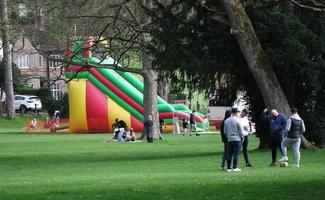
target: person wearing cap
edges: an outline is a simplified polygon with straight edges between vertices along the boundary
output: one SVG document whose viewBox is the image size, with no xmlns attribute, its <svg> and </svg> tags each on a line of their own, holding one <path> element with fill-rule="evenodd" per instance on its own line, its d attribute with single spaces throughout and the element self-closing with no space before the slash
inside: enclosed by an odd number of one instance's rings
<svg viewBox="0 0 325 200">
<path fill-rule="evenodd" d="M 243 138 L 242 149 L 246 165 L 246 167 L 252 167 L 252 166 L 249 161 L 248 156 L 248 136 L 250 129 L 250 124 L 248 119 L 248 115 L 249 113 L 248 109 L 243 109 L 241 112 L 240 117 L 240 121 L 243 128 Z"/>
<path fill-rule="evenodd" d="M 286 147 L 291 144 L 294 151 L 295 162 L 294 166 L 299 168 L 300 164 L 300 152 L 301 136 L 305 131 L 305 126 L 304 122 L 299 115 L 298 112 L 297 108 L 293 107 L 292 109 L 291 107 L 291 114 L 292 114 L 287 121 L 286 129 L 287 133 L 287 135 L 281 144 L 283 155 L 282 159 L 279 160 L 282 161 L 288 161 L 287 153 L 287 149 Z"/>
<path fill-rule="evenodd" d="M 238 117 L 239 112 L 238 108 L 232 108 L 231 111 L 231 117 L 225 120 L 224 127 L 224 131 L 228 141 L 228 146 L 227 167 L 227 172 L 232 172 L 230 171 L 238 172 L 242 170 L 237 167 L 238 163 L 238 156 L 240 152 L 243 136 L 243 129 L 240 121 Z M 231 170 L 231 167 L 231 163 L 233 163 L 233 166 Z"/>
<path fill-rule="evenodd" d="M 276 166 L 277 148 L 279 148 L 282 155 L 281 143 L 283 139 L 284 134 L 287 123 L 287 119 L 285 115 L 281 113 L 280 113 L 275 109 L 274 108 L 270 110 L 272 114 L 268 115 L 267 114 L 268 110 L 267 108 L 263 110 L 262 116 L 262 120 L 265 121 L 269 122 L 270 128 L 270 136 L 271 134 L 270 141 L 270 145 L 272 153 L 272 163 L 269 165 L 273 167 Z"/>
</svg>

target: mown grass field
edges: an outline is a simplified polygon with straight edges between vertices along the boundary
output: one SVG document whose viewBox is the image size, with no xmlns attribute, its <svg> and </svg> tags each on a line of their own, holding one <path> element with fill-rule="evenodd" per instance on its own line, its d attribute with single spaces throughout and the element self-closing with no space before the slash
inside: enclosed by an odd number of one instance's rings
<svg viewBox="0 0 325 200">
<path fill-rule="evenodd" d="M 153 144 L 141 143 L 105 143 L 105 139 L 112 136 L 106 134 L 68 135 L 60 134 L 56 135 L 3 133 L 1 130 L 0 137 L 0 199 L 55 199 L 59 200 L 70 199 L 251 199 L 325 199 L 325 167 L 325 150 L 302 151 L 302 163 L 299 169 L 294 169 L 289 161 L 289 168 L 269 167 L 271 156 L 271 152 L 263 152 L 255 150 L 258 145 L 258 140 L 254 136 L 250 137 L 250 158 L 254 167 L 249 169 L 244 167 L 242 154 L 239 163 L 243 171 L 238 173 L 229 173 L 219 170 L 219 163 L 222 151 L 222 146 L 219 135 L 207 135 L 187 137 L 172 135 L 166 136 L 165 141 L 157 141 Z M 289 159 L 293 160 L 293 154 L 290 150 Z M 0 127 L 3 125 L 0 119 Z"/>
</svg>

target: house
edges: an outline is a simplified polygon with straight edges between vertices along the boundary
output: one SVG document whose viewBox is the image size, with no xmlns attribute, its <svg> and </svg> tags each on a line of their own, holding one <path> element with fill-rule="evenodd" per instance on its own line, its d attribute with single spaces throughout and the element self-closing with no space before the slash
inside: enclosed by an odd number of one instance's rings
<svg viewBox="0 0 325 200">
<path fill-rule="evenodd" d="M 59 100 L 62 94 L 67 92 L 67 87 L 64 78 L 64 71 L 61 63 L 46 58 L 58 58 L 63 57 L 63 52 L 60 52 L 60 48 L 63 49 L 63 47 L 60 47 L 56 41 L 52 41 L 48 38 L 48 34 L 45 29 L 45 17 L 41 7 L 35 12 L 35 26 L 25 30 L 25 34 L 17 38 L 12 46 L 12 61 L 19 69 L 21 73 L 23 83 L 24 83 L 36 89 L 44 87 L 50 87 L 51 92 L 54 99 Z M 16 2 L 19 7 L 19 16 L 24 17 L 28 12 L 23 1 L 17 1 Z"/>
<path fill-rule="evenodd" d="M 54 99 L 57 100 L 62 96 L 62 94 L 67 92 L 66 84 L 64 78 L 64 71 L 62 67 L 62 63 L 48 60 L 35 49 L 30 40 L 26 37 L 20 37 L 12 46 L 12 60 L 20 70 L 23 82 L 35 89 L 36 89 L 50 85 L 51 92 Z M 62 56 L 58 54 L 54 54 L 50 57 L 58 58 Z"/>
</svg>

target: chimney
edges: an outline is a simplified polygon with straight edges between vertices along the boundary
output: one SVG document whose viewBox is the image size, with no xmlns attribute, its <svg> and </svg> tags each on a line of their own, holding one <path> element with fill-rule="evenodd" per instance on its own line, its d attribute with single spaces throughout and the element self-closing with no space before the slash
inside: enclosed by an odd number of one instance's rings
<svg viewBox="0 0 325 200">
<path fill-rule="evenodd" d="M 45 25 L 44 20 L 45 22 L 43 11 L 42 13 L 42 8 L 38 8 L 40 9 L 37 9 L 36 14 L 36 25 L 35 23 L 36 29 L 41 30 L 45 30 Z"/>
</svg>

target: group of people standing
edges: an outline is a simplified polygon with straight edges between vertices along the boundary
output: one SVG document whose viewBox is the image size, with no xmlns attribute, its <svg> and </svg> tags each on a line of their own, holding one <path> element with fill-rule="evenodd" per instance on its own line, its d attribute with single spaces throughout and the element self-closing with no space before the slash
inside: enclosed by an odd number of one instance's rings
<svg viewBox="0 0 325 200">
<path fill-rule="evenodd" d="M 225 112 L 225 116 L 223 121 L 221 125 L 221 137 L 224 144 L 224 151 L 221 164 L 221 169 L 225 170 L 225 164 L 227 161 L 227 171 L 242 171 L 238 167 L 238 156 L 242 146 L 243 148 L 243 152 L 246 164 L 246 167 L 252 167 L 249 161 L 248 156 L 248 149 L 247 151 L 248 143 L 248 134 L 250 130 L 250 124 L 248 118 L 248 110 L 244 109 L 240 112 L 237 108 L 233 108 Z M 231 162 L 233 162 L 233 166 L 231 169 Z"/>
<path fill-rule="evenodd" d="M 282 154 L 281 162 L 288 162 L 287 151 L 287 146 L 292 144 L 295 156 L 295 167 L 300 167 L 300 152 L 301 136 L 305 131 L 305 126 L 303 121 L 298 114 L 298 110 L 295 108 L 291 108 L 291 115 L 288 120 L 287 117 L 273 108 L 269 110 L 265 109 L 262 114 L 262 120 L 269 122 L 270 128 L 270 145 L 272 152 L 272 162 L 270 166 L 276 166 L 277 148 L 279 148 Z M 224 151 L 221 164 L 221 169 L 225 170 L 225 162 L 227 161 L 227 169 L 228 173 L 232 171 L 236 172 L 241 170 L 238 166 L 238 157 L 242 147 L 244 157 L 246 165 L 246 167 L 252 167 L 249 161 L 247 148 L 248 146 L 248 134 L 250 130 L 250 126 L 248 118 L 249 111 L 245 108 L 240 112 L 237 107 L 227 111 L 221 125 L 221 133 L 222 141 L 224 144 Z"/>
<path fill-rule="evenodd" d="M 294 151 L 295 161 L 294 167 L 300 167 L 300 152 L 301 136 L 305 131 L 305 127 L 304 122 L 299 115 L 297 108 L 292 107 L 291 110 L 291 115 L 288 119 L 284 114 L 280 113 L 275 109 L 271 109 L 269 114 L 267 114 L 269 110 L 265 108 L 262 114 L 262 120 L 269 122 L 270 128 L 270 145 L 272 152 L 272 161 L 271 166 L 276 166 L 277 148 L 281 150 L 282 157 L 280 161 L 288 162 L 287 151 L 287 145 L 291 145 Z"/>
<path fill-rule="evenodd" d="M 187 134 L 188 128 L 189 126 L 189 135 L 192 136 L 192 132 L 194 131 L 196 135 L 196 136 L 200 136 L 200 135 L 197 131 L 196 123 L 195 118 L 195 110 L 193 110 L 189 117 L 189 120 L 188 118 L 184 118 L 183 121 L 182 125 L 183 127 L 183 132 L 184 130 L 183 136 L 186 136 Z"/>
</svg>

